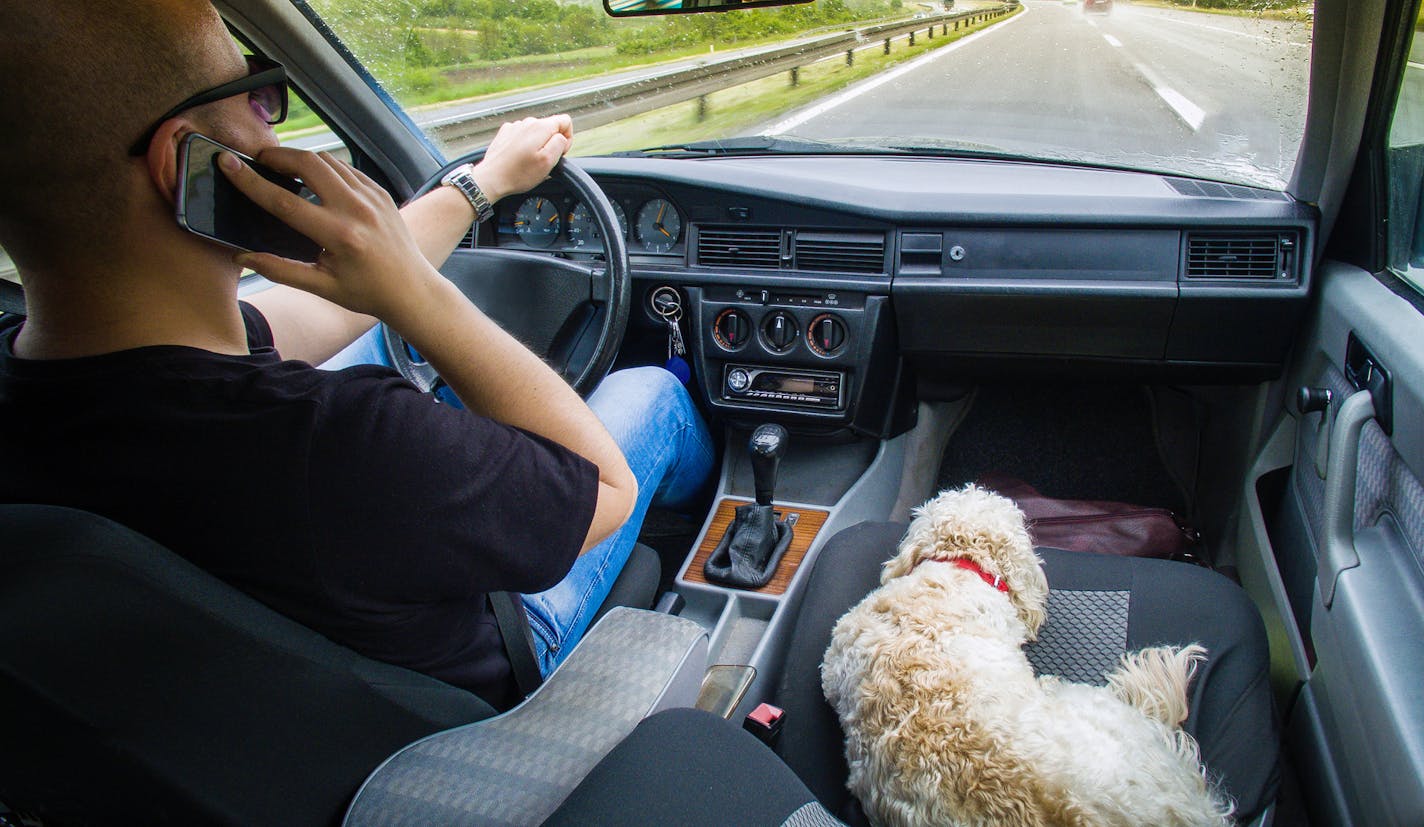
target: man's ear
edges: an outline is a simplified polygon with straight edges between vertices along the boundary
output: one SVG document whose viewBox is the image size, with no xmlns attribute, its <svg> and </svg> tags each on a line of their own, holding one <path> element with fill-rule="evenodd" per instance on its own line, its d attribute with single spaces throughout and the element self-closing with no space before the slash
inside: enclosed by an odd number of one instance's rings
<svg viewBox="0 0 1424 827">
<path fill-rule="evenodd" d="M 179 148 L 183 140 L 187 135 L 196 131 L 195 126 L 180 116 L 165 121 L 159 128 L 150 143 L 146 157 L 150 177 L 157 188 L 170 204 L 175 203 L 178 183 L 178 162 Z"/>
</svg>

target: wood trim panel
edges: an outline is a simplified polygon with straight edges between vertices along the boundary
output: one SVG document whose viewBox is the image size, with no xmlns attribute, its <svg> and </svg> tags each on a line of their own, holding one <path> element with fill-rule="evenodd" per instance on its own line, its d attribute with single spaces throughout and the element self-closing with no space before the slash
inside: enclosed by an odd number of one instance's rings
<svg viewBox="0 0 1424 827">
<path fill-rule="evenodd" d="M 778 505 L 775 510 L 780 514 L 795 512 L 798 516 L 791 544 L 779 564 L 770 582 L 762 588 L 748 591 L 760 594 L 777 595 L 784 594 L 812 543 L 829 516 L 829 512 L 824 510 Z M 721 586 L 708 583 L 703 568 L 735 515 L 735 507 L 752 501 L 743 499 L 724 498 L 717 504 L 712 521 L 691 563 L 681 578 L 687 582 Z"/>
</svg>

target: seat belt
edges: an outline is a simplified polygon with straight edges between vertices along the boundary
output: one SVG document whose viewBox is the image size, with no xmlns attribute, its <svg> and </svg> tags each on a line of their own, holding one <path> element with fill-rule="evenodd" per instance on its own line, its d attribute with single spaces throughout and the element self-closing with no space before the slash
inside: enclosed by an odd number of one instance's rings
<svg viewBox="0 0 1424 827">
<path fill-rule="evenodd" d="M 488 596 L 503 642 L 521 698 L 530 696 L 541 684 L 543 679 L 535 658 L 533 634 L 520 595 L 512 592 L 491 592 Z"/>
</svg>

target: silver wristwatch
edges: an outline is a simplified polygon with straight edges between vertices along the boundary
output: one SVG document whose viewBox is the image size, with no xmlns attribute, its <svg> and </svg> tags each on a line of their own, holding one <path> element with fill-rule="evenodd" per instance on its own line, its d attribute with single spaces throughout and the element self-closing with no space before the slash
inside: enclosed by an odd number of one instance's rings
<svg viewBox="0 0 1424 827">
<path fill-rule="evenodd" d="M 441 180 L 441 185 L 453 187 L 463 194 L 475 210 L 476 222 L 485 222 L 493 215 L 493 207 L 472 176 L 473 164 L 465 164 L 456 168 L 444 176 Z"/>
</svg>

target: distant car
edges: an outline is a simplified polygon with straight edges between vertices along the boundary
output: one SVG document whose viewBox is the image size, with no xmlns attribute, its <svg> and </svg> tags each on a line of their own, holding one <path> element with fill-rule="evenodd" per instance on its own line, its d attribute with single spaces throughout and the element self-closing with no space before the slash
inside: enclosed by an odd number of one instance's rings
<svg viewBox="0 0 1424 827">
<path fill-rule="evenodd" d="M 1111 12 L 1113 5 L 1113 0 L 1083 0 L 1082 9 L 1085 14 L 1107 14 Z"/>
</svg>

